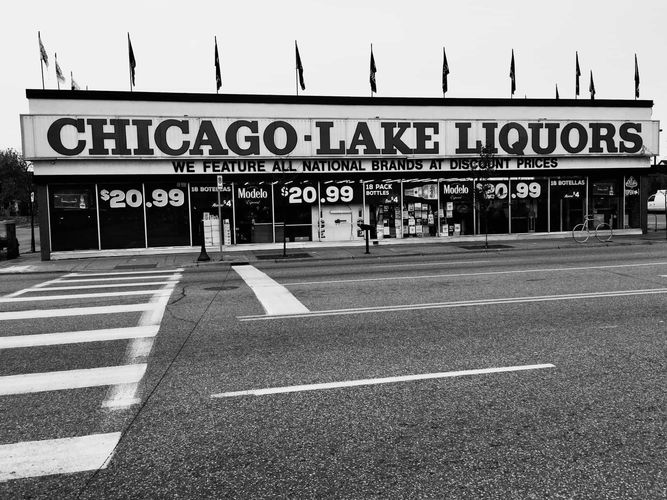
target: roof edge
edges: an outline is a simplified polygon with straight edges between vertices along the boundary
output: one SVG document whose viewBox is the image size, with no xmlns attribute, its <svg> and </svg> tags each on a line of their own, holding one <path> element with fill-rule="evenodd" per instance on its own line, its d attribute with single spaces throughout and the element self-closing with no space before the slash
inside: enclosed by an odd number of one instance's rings
<svg viewBox="0 0 667 500">
<path fill-rule="evenodd" d="M 653 100 L 644 100 L 602 99 L 598 100 L 584 99 L 554 99 L 537 98 L 533 99 L 481 98 L 444 98 L 422 97 L 371 97 L 349 96 L 309 96 L 254 94 L 173 93 L 169 92 L 143 92 L 84 90 L 26 89 L 26 98 L 31 99 L 90 100 L 142 101 L 232 103 L 314 105 L 346 105 L 355 106 L 364 105 L 387 106 L 495 106 L 524 107 L 607 107 L 652 108 L 654 104 Z"/>
</svg>

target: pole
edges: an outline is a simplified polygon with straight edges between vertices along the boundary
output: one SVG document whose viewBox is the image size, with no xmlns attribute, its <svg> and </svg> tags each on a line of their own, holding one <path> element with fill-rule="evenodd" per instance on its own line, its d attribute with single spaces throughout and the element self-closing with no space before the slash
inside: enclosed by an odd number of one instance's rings
<svg viewBox="0 0 667 500">
<path fill-rule="evenodd" d="M 217 192 L 218 208 L 219 230 L 219 242 L 220 260 L 223 261 L 223 229 L 222 216 L 221 201 L 221 197 L 222 183 L 220 183 Z"/>
<path fill-rule="evenodd" d="M 58 77 L 58 72 L 56 71 L 56 75 L 57 87 L 59 91 L 60 89 L 60 80 Z M 55 58 L 55 62 L 56 70 L 57 70 L 58 69 L 57 54 L 54 54 Z"/>
<path fill-rule="evenodd" d="M 40 62 L 41 76 L 43 91 L 45 88 L 44 79 L 43 66 L 43 62 L 41 49 L 42 49 L 41 39 L 41 35 L 39 31 L 38 32 L 38 38 L 40 53 Z"/>
<path fill-rule="evenodd" d="M 30 204 L 31 226 L 31 252 L 35 254 L 35 245 L 34 222 L 34 191 L 32 191 L 30 197 Z"/>
<path fill-rule="evenodd" d="M 287 257 L 286 246 L 286 222 L 284 219 L 283 224 L 283 257 Z"/>
</svg>

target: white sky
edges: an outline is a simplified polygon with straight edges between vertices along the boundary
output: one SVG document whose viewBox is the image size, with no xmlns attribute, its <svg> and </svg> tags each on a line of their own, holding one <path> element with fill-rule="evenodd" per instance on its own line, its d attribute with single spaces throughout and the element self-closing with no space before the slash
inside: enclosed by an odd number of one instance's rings
<svg viewBox="0 0 667 500">
<path fill-rule="evenodd" d="M 0 148 L 21 149 L 19 115 L 28 112 L 25 88 L 41 88 L 37 30 L 49 55 L 50 68 L 45 69 L 45 88 L 56 89 L 54 51 L 67 81 L 61 88 L 70 88 L 70 70 L 81 89 L 129 91 L 127 35 L 129 31 L 137 63 L 135 91 L 215 93 L 213 37 L 218 36 L 224 93 L 295 94 L 294 39 L 298 41 L 305 77 L 306 95 L 336 95 L 369 96 L 369 57 L 372 42 L 377 68 L 378 96 L 415 97 L 441 97 L 442 46 L 446 48 L 450 71 L 448 97 L 509 97 L 509 67 L 512 48 L 515 53 L 517 89 L 515 97 L 554 98 L 557 83 L 561 98 L 574 98 L 575 51 L 579 51 L 581 98 L 588 99 L 589 71 L 593 71 L 597 99 L 634 99 L 634 53 L 638 55 L 641 99 L 655 100 L 653 118 L 667 123 L 667 0 L 220 0 L 160 1 L 26 0 L 5 3 L 0 38 Z M 667 132 L 661 135 L 661 156 L 667 155 Z"/>
</svg>

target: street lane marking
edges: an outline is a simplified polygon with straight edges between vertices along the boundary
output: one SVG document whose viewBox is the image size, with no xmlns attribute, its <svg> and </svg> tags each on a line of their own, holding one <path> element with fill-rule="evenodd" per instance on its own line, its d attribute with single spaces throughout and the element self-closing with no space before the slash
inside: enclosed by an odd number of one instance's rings
<svg viewBox="0 0 667 500">
<path fill-rule="evenodd" d="M 283 286 L 279 284 L 264 273 L 250 265 L 240 265 L 232 267 L 251 289 L 268 315 L 283 315 L 288 314 L 309 313 L 308 309 Z"/>
<path fill-rule="evenodd" d="M 4 376 L 0 377 L 0 396 L 82 388 L 137 382 L 142 378 L 146 369 L 146 364 L 137 364 L 59 371 Z"/>
<path fill-rule="evenodd" d="M 144 337 L 154 337 L 157 333 L 159 329 L 159 325 L 144 326 L 106 329 L 78 331 L 62 332 L 3 337 L 0 337 L 0 349 L 19 348 L 92 342 L 130 339 Z"/>
<path fill-rule="evenodd" d="M 487 263 L 492 261 L 490 260 L 478 260 L 474 261 L 444 261 L 424 262 L 405 264 L 398 264 L 378 265 L 370 264 L 363 267 L 369 267 L 373 269 L 382 268 L 414 267 L 423 266 L 445 266 L 466 264 L 467 265 L 472 264 Z"/>
<path fill-rule="evenodd" d="M 90 289 L 115 288 L 137 287 L 144 286 L 157 286 L 172 283 L 176 280 L 168 280 L 166 281 L 131 283 L 117 283 L 93 285 L 88 285 L 44 287 L 35 287 L 22 290 L 19 294 L 45 291 L 62 291 L 67 290 Z M 10 298 L 10 295 L 6 296 Z"/>
<path fill-rule="evenodd" d="M 141 280 L 140 279 L 146 280 L 151 279 L 164 279 L 164 276 L 122 276 L 118 277 L 98 278 L 74 278 L 62 279 L 58 281 L 64 283 L 87 282 L 93 282 L 97 283 L 107 281 Z M 183 276 L 179 274 L 171 276 L 172 278 L 177 279 L 181 278 Z M 84 275 L 78 275 L 81 276 L 86 276 Z"/>
<path fill-rule="evenodd" d="M 15 479 L 79 472 L 106 468 L 110 457 L 121 436 L 120 431 L 106 434 L 97 434 L 75 437 L 35 441 L 31 441 L 0 445 L 0 483 Z"/>
<path fill-rule="evenodd" d="M 16 320 L 35 319 L 59 317 L 80 316 L 103 314 L 111 314 L 146 311 L 154 308 L 154 304 L 150 303 L 98 306 L 71 308 L 45 309 L 41 309 L 21 311 L 16 311 L 0 312 L 0 321 L 7 320 Z"/>
<path fill-rule="evenodd" d="M 4 297 L 0 298 L 0 303 L 8 303 L 29 302 L 55 300 L 88 299 L 103 298 L 148 295 L 163 294 L 171 291 L 171 288 L 157 290 L 134 290 L 119 292 L 107 292 L 83 294 L 42 295 L 38 296 L 30 296 Z M 48 291 L 48 289 L 39 289 L 42 290 Z"/>
<path fill-rule="evenodd" d="M 524 303 L 596 298 L 618 297 L 640 295 L 663 294 L 667 293 L 667 288 L 635 290 L 585 293 L 541 296 L 494 299 L 485 299 L 461 301 L 418 304 L 411 304 L 391 306 L 380 306 L 361 308 L 354 308 L 331 310 L 314 311 L 298 314 L 266 315 L 237 316 L 238 321 L 254 321 L 275 319 L 298 318 L 325 316 L 360 314 L 383 312 L 409 311 L 416 310 L 476 306 Z"/>
<path fill-rule="evenodd" d="M 416 275 L 391 277 L 367 278 L 336 280 L 309 281 L 297 282 L 284 282 L 283 286 L 308 285 L 314 285 L 340 283 L 350 283 L 367 282 L 391 280 L 412 280 L 438 278 L 479 276 L 492 275 L 502 275 L 524 273 L 530 273 L 572 271 L 623 268 L 634 267 L 652 266 L 667 265 L 667 262 L 660 262 L 629 264 L 594 266 L 570 267 L 556 268 L 526 269 L 502 271 L 494 271 L 463 273 Z"/>
<path fill-rule="evenodd" d="M 75 277 L 84 276 L 102 276 L 125 275 L 132 275 L 153 274 L 178 273 L 184 271 L 184 268 L 176 268 L 178 269 L 164 270 L 156 269 L 140 271 L 109 271 L 101 273 L 69 273 L 61 277 L 63 278 Z"/>
<path fill-rule="evenodd" d="M 211 395 L 212 398 L 223 398 L 243 396 L 258 396 L 296 392 L 353 387 L 412 381 L 446 378 L 462 376 L 510 372 L 551 368 L 555 368 L 554 364 L 537 364 L 530 365 L 490 368 L 423 374 L 359 380 L 325 383 L 280 387 L 220 393 Z"/>
<path fill-rule="evenodd" d="M 115 385 L 110 388 L 105 399 L 102 404 L 103 407 L 114 409 L 124 409 L 141 402 L 140 398 L 136 396 L 138 389 L 140 380 L 136 380 L 138 381 Z M 143 312 L 138 323 L 139 327 L 159 329 L 163 316 L 169 301 L 170 295 L 174 286 L 166 285 L 163 289 L 169 293 L 155 293 L 151 301 L 154 307 Z M 125 364 L 131 364 L 143 362 L 147 362 L 154 343 L 154 337 L 138 337 L 133 339 L 126 351 L 125 358 Z"/>
</svg>

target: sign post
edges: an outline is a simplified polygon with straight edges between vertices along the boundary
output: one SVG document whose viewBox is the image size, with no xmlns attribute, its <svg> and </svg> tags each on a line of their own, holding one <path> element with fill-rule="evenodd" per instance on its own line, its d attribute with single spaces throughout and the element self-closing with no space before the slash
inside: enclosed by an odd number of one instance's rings
<svg viewBox="0 0 667 500">
<path fill-rule="evenodd" d="M 221 198 L 221 194 L 223 187 L 223 175 L 217 175 L 217 199 L 218 209 L 219 231 L 219 240 L 220 260 L 223 261 L 223 223 L 222 219 Z"/>
<path fill-rule="evenodd" d="M 34 191 L 31 191 L 30 196 L 30 205 L 31 227 L 31 252 L 34 253 L 35 251 L 35 245 L 34 222 L 34 203 L 35 195 Z"/>
</svg>

